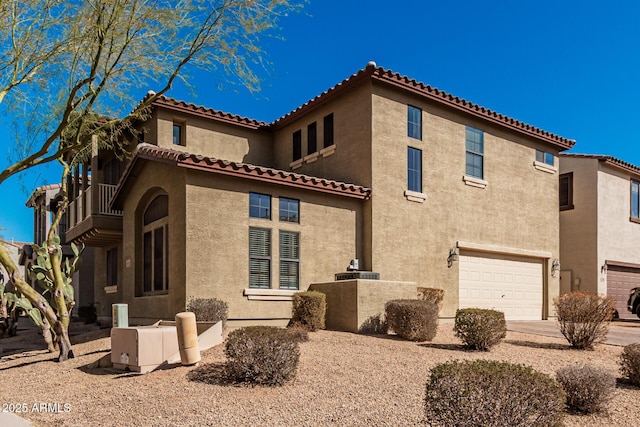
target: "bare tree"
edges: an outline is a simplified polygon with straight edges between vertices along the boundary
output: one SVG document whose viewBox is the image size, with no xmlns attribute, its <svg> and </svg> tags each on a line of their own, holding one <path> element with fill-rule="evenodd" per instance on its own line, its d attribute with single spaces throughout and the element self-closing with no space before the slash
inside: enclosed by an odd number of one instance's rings
<svg viewBox="0 0 640 427">
<path fill-rule="evenodd" d="M 63 168 L 61 198 L 54 224 L 58 224 L 68 204 L 66 177 L 71 167 L 87 158 L 91 149 L 91 135 L 95 135 L 101 149 L 122 149 L 119 145 L 125 132 L 135 132 L 134 124 L 149 117 L 150 105 L 179 79 L 188 84 L 190 71 L 198 68 L 208 70 L 212 79 L 229 83 L 238 83 L 252 90 L 257 89 L 258 79 L 254 68 L 263 66 L 260 38 L 276 27 L 279 18 L 302 7 L 290 0 L 0 0 L 0 117 L 10 117 L 20 139 L 13 142 L 15 157 L 7 168 L 0 172 L 0 186 L 9 177 L 45 163 L 58 162 Z M 52 281 L 50 302 L 25 282 L 4 249 L 0 245 L 0 259 L 16 289 L 16 299 L 40 313 L 44 330 L 50 324 L 61 361 L 73 356 L 68 336 L 69 298 L 57 235 L 53 226 L 45 244 L 38 250 L 47 252 L 47 270 L 39 272 Z M 155 93 L 136 105 L 140 87 L 156 87 Z"/>
</svg>

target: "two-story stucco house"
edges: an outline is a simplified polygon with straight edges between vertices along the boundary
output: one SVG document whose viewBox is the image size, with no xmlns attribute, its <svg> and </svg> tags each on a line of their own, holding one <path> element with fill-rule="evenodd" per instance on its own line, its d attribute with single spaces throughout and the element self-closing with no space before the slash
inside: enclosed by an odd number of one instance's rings
<svg viewBox="0 0 640 427">
<path fill-rule="evenodd" d="M 102 305 L 99 316 L 109 316 L 111 303 L 128 303 L 130 316 L 140 321 L 174 317 L 191 297 L 215 297 L 229 302 L 232 322 L 282 324 L 289 318 L 291 294 L 314 283 L 330 282 L 356 257 L 360 269 L 378 272 L 381 280 L 414 283 L 418 286 L 445 289 L 442 317 L 453 317 L 458 307 L 477 306 L 504 310 L 508 319 L 543 319 L 550 315 L 550 300 L 559 293 L 559 274 L 558 153 L 572 147 L 575 142 L 512 119 L 372 64 L 298 108 L 269 124 L 162 97 L 153 102 L 153 117 L 144 123 L 144 143 L 137 146 L 132 160 L 124 166 L 99 151 L 78 175 L 91 177 L 91 186 L 81 191 L 66 237 L 96 246 L 96 299 Z"/>
<path fill-rule="evenodd" d="M 626 305 L 631 289 L 640 285 L 640 252 L 637 247 L 640 240 L 640 167 L 610 156 L 600 155 L 564 154 L 560 156 L 560 229 L 561 291 L 578 290 L 608 295 L 614 298 L 620 318 L 636 318 L 627 309 Z"/>
</svg>

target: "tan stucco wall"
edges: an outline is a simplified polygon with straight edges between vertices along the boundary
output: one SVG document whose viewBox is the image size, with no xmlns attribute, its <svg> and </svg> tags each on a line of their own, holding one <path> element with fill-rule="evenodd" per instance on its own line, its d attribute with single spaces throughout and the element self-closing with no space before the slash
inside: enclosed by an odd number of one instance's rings
<svg viewBox="0 0 640 427">
<path fill-rule="evenodd" d="M 415 282 L 398 282 L 374 280 L 363 280 L 359 279 L 322 283 L 315 283 L 310 286 L 310 290 L 321 292 L 325 294 L 327 303 L 326 316 L 326 329 L 353 332 L 359 332 L 361 326 L 372 317 L 378 315 L 384 316 L 386 302 L 396 299 L 417 299 L 417 288 Z"/>
<path fill-rule="evenodd" d="M 599 191 L 598 174 L 598 160 L 568 157 L 560 157 L 560 173 L 573 173 L 573 201 L 574 209 L 560 211 L 560 260 L 563 271 L 570 271 L 572 279 L 572 290 L 578 290 L 588 292 L 598 292 L 600 281 L 600 268 L 598 262 L 597 246 L 598 196 Z"/>
<path fill-rule="evenodd" d="M 243 293 L 249 282 L 248 234 L 250 226 L 271 229 L 272 254 L 271 269 L 272 289 L 277 290 L 279 281 L 279 229 L 300 232 L 300 290 L 306 290 L 310 283 L 332 280 L 335 273 L 345 270 L 351 259 L 358 257 L 363 248 L 360 239 L 362 202 L 354 199 L 324 195 L 313 191 L 295 189 L 243 179 L 235 179 L 215 174 L 200 172 L 192 172 L 187 175 L 186 198 L 186 280 L 188 297 L 217 298 L 229 302 L 229 319 L 285 319 L 291 316 L 291 301 L 277 301 L 249 300 Z M 272 220 L 249 218 L 249 191 L 272 195 Z M 279 197 L 300 199 L 300 225 L 279 221 Z"/>
<path fill-rule="evenodd" d="M 447 254 L 457 241 L 551 253 L 553 258 L 559 256 L 558 192 L 558 174 L 539 171 L 533 167 L 536 147 L 557 154 L 557 149 L 527 140 L 471 118 L 458 116 L 439 107 L 379 85 L 374 85 L 372 159 L 373 166 L 372 229 L 372 270 L 380 272 L 382 280 L 415 281 L 419 286 L 445 289 L 442 316 L 453 316 L 458 305 L 458 264 L 447 269 Z M 484 131 L 484 179 L 489 182 L 485 189 L 468 186 L 462 181 L 465 170 L 465 128 L 467 124 Z M 409 202 L 403 194 L 407 187 L 407 146 L 422 149 L 424 203 Z M 407 136 L 407 103 L 423 109 L 423 141 L 418 141 Z M 548 299 L 559 293 L 559 280 L 547 274 Z"/>
<path fill-rule="evenodd" d="M 212 157 L 225 160 L 268 166 L 272 166 L 272 155 L 271 136 L 265 132 L 228 124 L 158 108 L 156 113 L 157 121 L 157 133 L 155 142 L 158 146 Z M 183 125 L 185 146 L 173 146 L 173 122 Z M 149 138 L 153 137 L 154 130 L 149 133 Z M 154 143 L 151 138 L 146 141 Z"/>
</svg>

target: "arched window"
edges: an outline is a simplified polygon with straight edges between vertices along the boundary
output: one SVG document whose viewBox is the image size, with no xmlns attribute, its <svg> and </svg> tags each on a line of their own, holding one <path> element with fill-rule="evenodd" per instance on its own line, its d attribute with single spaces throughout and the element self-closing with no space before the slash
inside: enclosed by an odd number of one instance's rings
<svg viewBox="0 0 640 427">
<path fill-rule="evenodd" d="M 143 216 L 142 238 L 143 262 L 143 290 L 144 294 L 165 293 L 168 291 L 168 197 L 166 194 L 155 197 L 149 204 L 145 210 Z"/>
</svg>

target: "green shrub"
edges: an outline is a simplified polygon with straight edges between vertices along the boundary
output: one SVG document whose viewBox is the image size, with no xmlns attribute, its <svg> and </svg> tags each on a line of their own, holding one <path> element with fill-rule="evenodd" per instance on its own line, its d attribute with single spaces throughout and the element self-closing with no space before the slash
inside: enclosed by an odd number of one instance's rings
<svg viewBox="0 0 640 427">
<path fill-rule="evenodd" d="M 292 321 L 300 323 L 307 326 L 310 331 L 314 331 L 325 328 L 326 302 L 326 295 L 320 292 L 314 291 L 309 291 L 305 292 L 298 292 L 293 295 L 292 314 Z"/>
<path fill-rule="evenodd" d="M 425 409 L 425 422 L 431 426 L 499 427 L 510 426 L 518 426 L 545 427 L 562 425 L 562 420 L 565 398 L 564 393 L 551 377 L 536 371 L 529 367 L 494 361 L 476 360 L 474 361 L 455 361 L 437 365 L 431 371 L 430 379 L 426 386 Z"/>
<path fill-rule="evenodd" d="M 413 341 L 430 341 L 436 336 L 438 324 L 438 309 L 436 305 L 427 301 L 419 300 L 391 300 L 386 303 L 385 308 L 385 316 L 389 329 L 393 330 L 397 335 L 405 339 Z"/>
<path fill-rule="evenodd" d="M 439 311 L 442 307 L 443 300 L 444 294 L 444 290 L 442 289 L 435 288 L 417 287 L 418 295 L 418 299 L 428 301 L 435 304 L 438 308 Z"/>
<path fill-rule="evenodd" d="M 206 299 L 204 298 L 195 298 L 188 301 L 187 310 L 194 313 L 197 321 L 210 322 L 217 322 L 222 321 L 224 328 L 228 315 L 228 305 L 226 302 L 213 298 Z"/>
<path fill-rule="evenodd" d="M 558 381 L 566 393 L 566 402 L 569 407 L 575 410 L 585 413 L 591 413 L 598 412 L 605 409 L 606 405 L 611 398 L 615 389 L 616 381 L 615 376 L 601 368 L 590 366 L 568 366 L 558 370 L 556 376 Z"/>
<path fill-rule="evenodd" d="M 388 324 L 381 313 L 371 316 L 362 323 L 359 328 L 358 332 L 362 334 L 366 334 L 370 335 L 375 334 L 379 334 L 383 335 L 388 333 Z"/>
<path fill-rule="evenodd" d="M 640 387 L 640 343 L 636 343 L 625 346 L 619 360 L 622 376 L 632 384 Z"/>
<path fill-rule="evenodd" d="M 287 330 L 294 338 L 298 343 L 307 342 L 309 339 L 308 333 L 309 331 L 308 327 L 298 322 L 292 322 L 287 326 Z"/>
<path fill-rule="evenodd" d="M 604 340 L 607 336 L 609 325 L 613 315 L 615 306 L 612 298 L 598 295 L 594 293 L 570 292 L 555 298 L 554 303 L 557 313 L 560 330 L 573 348 L 582 349 L 593 349 L 593 344 Z"/>
<path fill-rule="evenodd" d="M 467 348 L 484 351 L 488 351 L 492 347 L 500 342 L 506 335 L 506 323 L 504 313 L 499 311 L 486 309 L 472 308 L 467 309 L 458 309 L 455 316 L 454 331 L 456 336 L 461 339 Z"/>
<path fill-rule="evenodd" d="M 265 326 L 243 327 L 228 334 L 225 345 L 225 354 L 228 358 L 227 367 L 227 372 L 229 376 L 237 381 L 270 386 L 282 385 L 295 376 L 300 354 L 298 342 L 293 335 L 285 329 Z"/>
</svg>

